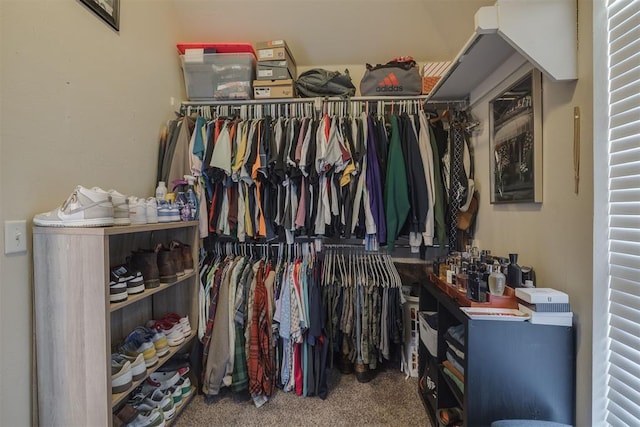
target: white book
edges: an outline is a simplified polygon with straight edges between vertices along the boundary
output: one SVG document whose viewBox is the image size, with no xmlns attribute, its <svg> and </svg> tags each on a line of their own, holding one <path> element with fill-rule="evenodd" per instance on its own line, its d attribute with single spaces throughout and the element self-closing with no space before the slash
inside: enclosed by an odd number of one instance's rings
<svg viewBox="0 0 640 427">
<path fill-rule="evenodd" d="M 547 325 L 568 326 L 572 326 L 573 314 L 572 312 L 567 312 L 571 315 L 554 315 L 535 313 L 529 320 L 530 323 L 535 324 Z"/>
<path fill-rule="evenodd" d="M 565 293 L 552 288 L 515 288 L 515 296 L 526 302 L 534 304 L 545 303 L 568 303 L 569 299 L 568 294 Z"/>
<path fill-rule="evenodd" d="M 572 317 L 573 313 L 571 311 L 557 312 L 539 312 L 535 311 L 528 307 L 524 304 L 519 303 L 518 305 L 520 311 L 531 316 L 542 317 L 551 317 L 555 316 L 564 317 Z"/>
</svg>

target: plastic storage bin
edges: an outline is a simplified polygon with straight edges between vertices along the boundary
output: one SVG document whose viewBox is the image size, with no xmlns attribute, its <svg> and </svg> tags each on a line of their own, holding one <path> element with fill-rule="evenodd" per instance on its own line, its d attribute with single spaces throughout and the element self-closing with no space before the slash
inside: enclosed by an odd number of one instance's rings
<svg viewBox="0 0 640 427">
<path fill-rule="evenodd" d="M 437 330 L 430 327 L 426 320 L 430 316 L 437 316 L 437 312 L 422 311 L 418 313 L 420 329 L 420 338 L 426 347 L 429 352 L 433 357 L 437 357 Z"/>
<path fill-rule="evenodd" d="M 200 57 L 193 58 L 180 55 L 184 75 L 187 98 L 192 101 L 203 100 L 213 100 L 251 99 L 253 94 L 252 83 L 255 77 L 255 56 L 250 53 L 222 53 L 218 54 L 204 54 Z"/>
</svg>

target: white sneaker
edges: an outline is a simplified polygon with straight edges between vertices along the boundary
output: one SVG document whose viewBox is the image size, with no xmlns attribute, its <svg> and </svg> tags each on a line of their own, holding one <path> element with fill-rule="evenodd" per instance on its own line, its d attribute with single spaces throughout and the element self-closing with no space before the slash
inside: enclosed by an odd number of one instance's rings
<svg viewBox="0 0 640 427">
<path fill-rule="evenodd" d="M 77 186 L 73 192 L 61 206 L 52 211 L 35 215 L 33 221 L 35 226 L 66 227 L 95 227 L 110 226 L 114 225 L 114 210 L 110 195 L 106 193 L 97 192 L 81 186 Z"/>
<path fill-rule="evenodd" d="M 145 202 L 146 205 L 147 223 L 152 224 L 159 222 L 158 213 L 158 208 L 156 199 L 153 197 L 148 197 Z"/>
<path fill-rule="evenodd" d="M 114 225 L 130 225 L 128 200 L 126 196 L 113 189 L 108 190 L 108 192 L 111 196 L 114 207 Z"/>
<path fill-rule="evenodd" d="M 177 205 L 173 203 L 169 204 L 169 210 L 170 214 L 169 215 L 171 222 L 176 222 L 181 221 L 180 213 L 179 209 Z"/>
<path fill-rule="evenodd" d="M 112 393 L 120 393 L 128 390 L 131 386 L 133 381 L 130 362 L 118 354 L 113 354 L 111 362 L 111 373 Z"/>
<path fill-rule="evenodd" d="M 156 427 L 165 427 L 165 420 L 162 409 L 157 407 L 153 407 L 150 409 L 140 409 L 138 414 L 136 418 L 126 426 L 131 427 L 147 427 L 151 426 Z"/>
<path fill-rule="evenodd" d="M 146 206 L 145 199 L 134 197 L 136 196 L 130 196 L 128 200 L 129 202 L 129 218 L 132 224 L 147 224 Z"/>
</svg>

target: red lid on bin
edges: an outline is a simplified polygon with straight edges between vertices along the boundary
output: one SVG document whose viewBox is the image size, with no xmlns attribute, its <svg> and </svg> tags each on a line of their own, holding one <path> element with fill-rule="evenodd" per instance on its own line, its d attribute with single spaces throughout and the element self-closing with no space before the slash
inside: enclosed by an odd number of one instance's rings
<svg viewBox="0 0 640 427">
<path fill-rule="evenodd" d="M 205 49 L 205 54 L 207 49 L 210 49 L 214 53 L 251 53 L 255 57 L 256 55 L 252 44 L 248 43 L 179 43 L 176 45 L 181 55 L 184 54 L 186 49 Z"/>
</svg>

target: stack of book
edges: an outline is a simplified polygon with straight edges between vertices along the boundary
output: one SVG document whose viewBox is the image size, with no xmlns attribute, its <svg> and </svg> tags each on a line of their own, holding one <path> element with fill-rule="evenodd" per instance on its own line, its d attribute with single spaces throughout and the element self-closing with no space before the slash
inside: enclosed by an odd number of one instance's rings
<svg viewBox="0 0 640 427">
<path fill-rule="evenodd" d="M 563 326 L 572 326 L 572 322 L 573 314 L 570 307 L 568 294 L 551 288 L 515 288 L 515 294 L 518 299 L 519 306 L 519 310 L 524 313 L 530 315 L 530 322 L 534 324 L 554 325 Z"/>
</svg>

